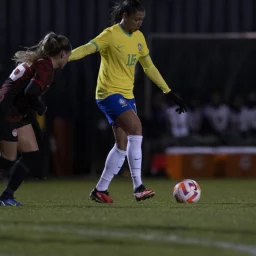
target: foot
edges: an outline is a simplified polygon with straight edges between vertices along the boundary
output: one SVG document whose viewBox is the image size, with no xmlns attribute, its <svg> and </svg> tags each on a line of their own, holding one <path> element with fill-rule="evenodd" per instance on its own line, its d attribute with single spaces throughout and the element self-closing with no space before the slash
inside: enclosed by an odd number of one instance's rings
<svg viewBox="0 0 256 256">
<path fill-rule="evenodd" d="M 109 193 L 106 191 L 98 191 L 96 188 L 92 190 L 90 194 L 90 199 L 100 203 L 113 203 L 113 200 L 110 196 L 109 198 Z"/>
<path fill-rule="evenodd" d="M 0 206 L 23 206 L 22 204 L 18 202 L 13 198 L 0 198 Z"/>
<path fill-rule="evenodd" d="M 139 201 L 148 199 L 154 196 L 155 194 L 155 192 L 153 190 L 147 189 L 143 184 L 141 185 L 137 188 L 135 190 L 134 195 L 136 200 Z"/>
</svg>

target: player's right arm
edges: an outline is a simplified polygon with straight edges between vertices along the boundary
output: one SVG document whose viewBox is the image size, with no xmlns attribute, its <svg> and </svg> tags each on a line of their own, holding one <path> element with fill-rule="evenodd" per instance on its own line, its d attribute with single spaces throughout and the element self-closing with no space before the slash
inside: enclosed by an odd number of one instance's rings
<svg viewBox="0 0 256 256">
<path fill-rule="evenodd" d="M 72 61 L 76 60 L 81 59 L 87 56 L 87 55 L 95 53 L 95 52 L 104 50 L 109 47 L 109 46 L 111 39 L 111 32 L 109 29 L 105 29 L 102 33 L 88 43 L 77 48 L 73 50 L 69 58 L 69 61 Z"/>
<path fill-rule="evenodd" d="M 88 55 L 96 52 L 97 50 L 96 46 L 93 44 L 89 42 L 90 43 L 86 44 L 74 49 L 71 54 L 69 58 L 69 61 L 73 61 L 76 60 L 81 59 Z"/>
</svg>

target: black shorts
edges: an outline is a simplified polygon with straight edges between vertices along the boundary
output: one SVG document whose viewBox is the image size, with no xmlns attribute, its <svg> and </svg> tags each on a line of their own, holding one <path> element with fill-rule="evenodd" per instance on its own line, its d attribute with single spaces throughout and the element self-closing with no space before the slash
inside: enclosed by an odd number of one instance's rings
<svg viewBox="0 0 256 256">
<path fill-rule="evenodd" d="M 22 121 L 16 122 L 8 122 L 4 117 L 0 115 L 0 140 L 2 140 L 12 142 L 17 142 L 18 140 L 18 133 L 17 129 L 18 129 L 29 124 L 31 124 L 29 119 L 26 117 L 21 120 Z"/>
</svg>

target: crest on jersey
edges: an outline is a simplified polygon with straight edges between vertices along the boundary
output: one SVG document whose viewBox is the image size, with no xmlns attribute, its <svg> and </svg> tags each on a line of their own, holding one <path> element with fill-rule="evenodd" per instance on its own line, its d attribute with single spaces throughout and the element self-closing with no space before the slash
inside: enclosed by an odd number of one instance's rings
<svg viewBox="0 0 256 256">
<path fill-rule="evenodd" d="M 142 46 L 139 42 L 138 46 L 138 50 L 141 51 L 142 50 Z"/>
<path fill-rule="evenodd" d="M 121 106 L 123 107 L 127 106 L 126 100 L 122 98 L 121 97 L 118 101 Z"/>
<path fill-rule="evenodd" d="M 12 132 L 13 137 L 17 137 L 18 134 L 17 129 L 14 129 Z"/>
</svg>

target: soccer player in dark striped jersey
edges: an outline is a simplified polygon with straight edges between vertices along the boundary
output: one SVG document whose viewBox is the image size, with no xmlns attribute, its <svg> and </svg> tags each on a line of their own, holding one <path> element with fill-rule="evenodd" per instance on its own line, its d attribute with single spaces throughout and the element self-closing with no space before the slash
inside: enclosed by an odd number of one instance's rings
<svg viewBox="0 0 256 256">
<path fill-rule="evenodd" d="M 6 188 L 0 196 L 0 206 L 19 206 L 23 205 L 14 199 L 14 192 L 18 189 L 30 170 L 36 168 L 40 160 L 39 150 L 35 134 L 29 118 L 29 113 L 31 110 L 36 112 L 40 115 L 43 115 L 47 109 L 46 105 L 40 100 L 40 96 L 44 94 L 49 89 L 55 78 L 55 69 L 63 68 L 68 61 L 72 49 L 69 40 L 64 36 L 50 32 L 36 45 L 31 47 L 24 51 L 17 51 L 13 59 L 18 64 L 0 88 L 0 169 L 9 170 L 10 176 L 8 184 Z M 20 158 L 16 161 L 18 149 L 21 153 Z"/>
</svg>

